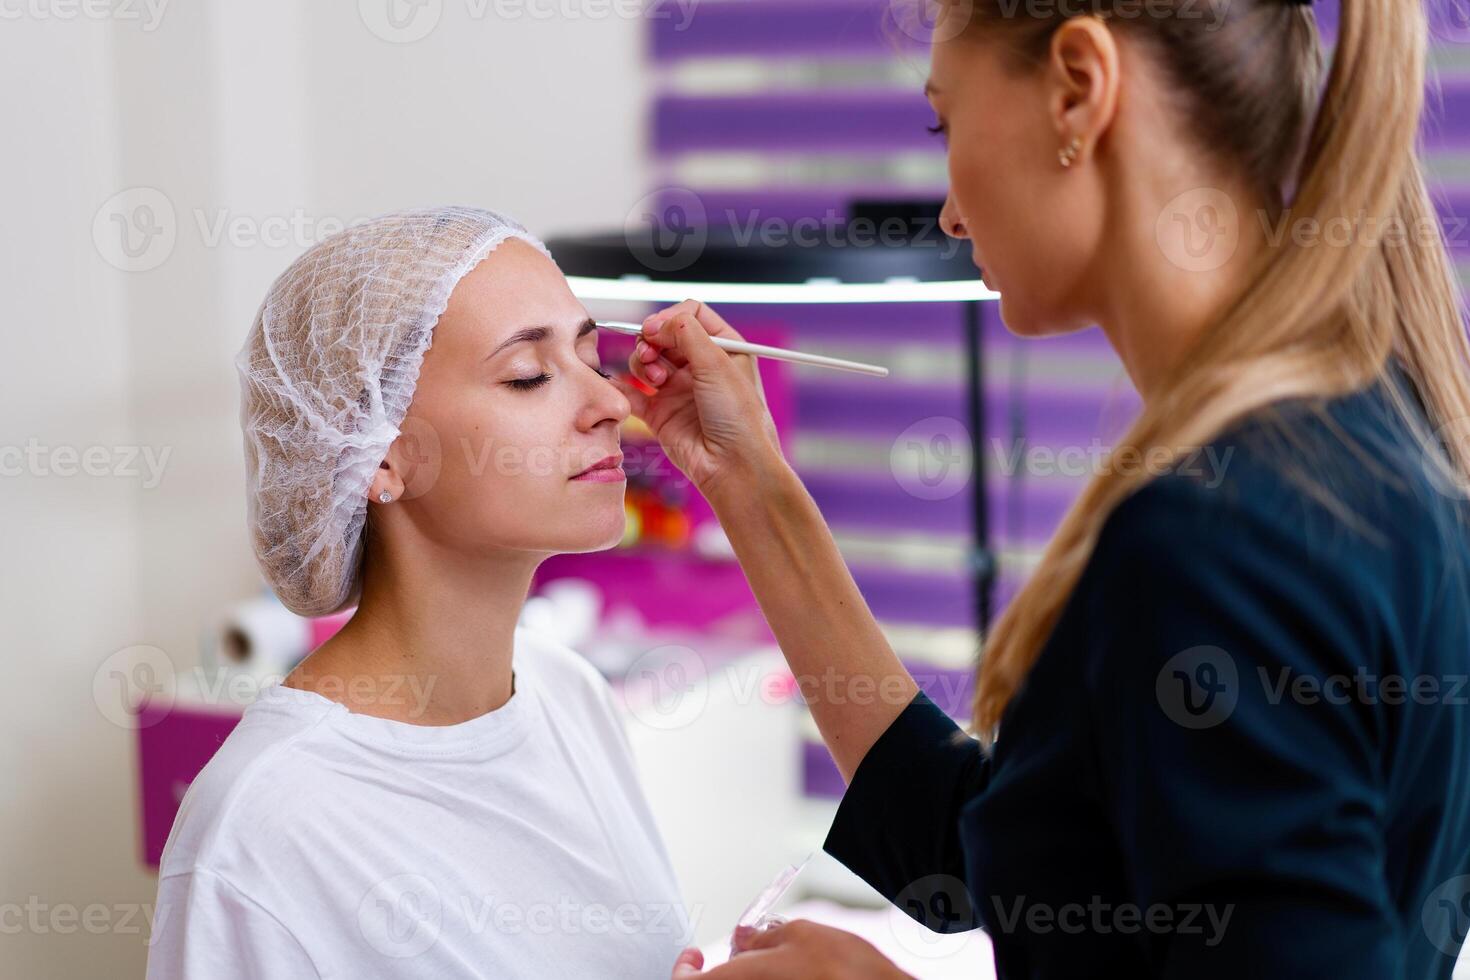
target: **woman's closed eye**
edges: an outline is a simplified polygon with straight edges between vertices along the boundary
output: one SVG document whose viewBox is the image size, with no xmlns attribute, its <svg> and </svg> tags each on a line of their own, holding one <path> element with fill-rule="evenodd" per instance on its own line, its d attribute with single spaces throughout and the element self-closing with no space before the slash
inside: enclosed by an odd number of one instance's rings
<svg viewBox="0 0 1470 980">
<path fill-rule="evenodd" d="M 512 379 L 505 384 L 516 390 L 529 390 L 541 387 L 551 380 L 551 375 L 544 372 L 533 377 Z"/>
<path fill-rule="evenodd" d="M 545 372 L 538 375 L 530 377 L 513 379 L 505 383 L 516 390 L 531 390 L 542 387 L 552 379 L 552 375 Z M 605 379 L 612 380 L 612 375 L 597 366 L 587 365 Z"/>
</svg>

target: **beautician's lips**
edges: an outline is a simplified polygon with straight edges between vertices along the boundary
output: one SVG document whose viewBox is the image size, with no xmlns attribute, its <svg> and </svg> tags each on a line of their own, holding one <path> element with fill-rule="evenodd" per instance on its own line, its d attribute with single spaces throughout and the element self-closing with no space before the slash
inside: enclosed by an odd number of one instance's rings
<svg viewBox="0 0 1470 980">
<path fill-rule="evenodd" d="M 606 457 L 570 479 L 597 482 L 620 482 L 626 478 L 621 466 L 623 457 L 620 453 Z"/>
</svg>

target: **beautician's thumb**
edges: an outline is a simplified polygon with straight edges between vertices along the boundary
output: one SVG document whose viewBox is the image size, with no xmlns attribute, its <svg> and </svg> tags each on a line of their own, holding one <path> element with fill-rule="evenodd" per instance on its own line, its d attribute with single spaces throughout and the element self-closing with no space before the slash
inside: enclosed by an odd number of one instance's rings
<svg viewBox="0 0 1470 980">
<path fill-rule="evenodd" d="M 704 960 L 703 953 L 697 948 L 690 947 L 683 950 L 677 958 L 672 971 L 672 980 L 681 980 L 681 978 L 696 977 L 700 975 Z"/>
</svg>

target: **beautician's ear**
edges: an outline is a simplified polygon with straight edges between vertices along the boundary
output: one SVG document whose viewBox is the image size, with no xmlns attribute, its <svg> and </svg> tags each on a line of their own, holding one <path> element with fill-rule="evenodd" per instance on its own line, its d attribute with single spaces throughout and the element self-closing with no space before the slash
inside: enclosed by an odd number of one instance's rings
<svg viewBox="0 0 1470 980">
<path fill-rule="evenodd" d="M 1057 132 L 1059 146 L 1068 146 L 1075 138 L 1079 146 L 1072 164 L 1082 161 L 1096 146 L 1114 118 L 1120 82 L 1120 55 L 1116 36 L 1103 19 L 1093 16 L 1068 18 L 1053 34 L 1046 71 L 1048 90 L 1048 111 Z"/>
</svg>

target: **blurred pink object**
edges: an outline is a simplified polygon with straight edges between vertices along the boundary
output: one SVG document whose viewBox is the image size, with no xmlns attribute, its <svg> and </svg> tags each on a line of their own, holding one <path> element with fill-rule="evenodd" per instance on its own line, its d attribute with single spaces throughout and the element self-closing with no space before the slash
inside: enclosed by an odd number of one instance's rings
<svg viewBox="0 0 1470 980">
<path fill-rule="evenodd" d="M 143 706 L 138 716 L 139 786 L 143 862 L 151 868 L 156 869 L 182 799 L 189 786 L 240 720 L 240 709 L 232 705 L 227 707 L 166 702 Z"/>
<path fill-rule="evenodd" d="M 356 606 L 333 615 L 311 618 L 310 623 L 310 649 L 314 650 L 340 630 L 356 611 Z"/>
</svg>

